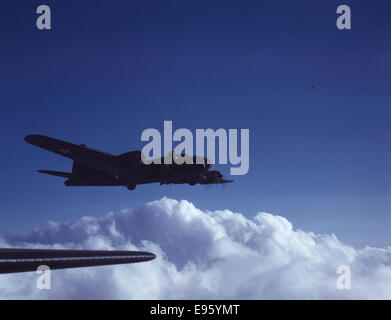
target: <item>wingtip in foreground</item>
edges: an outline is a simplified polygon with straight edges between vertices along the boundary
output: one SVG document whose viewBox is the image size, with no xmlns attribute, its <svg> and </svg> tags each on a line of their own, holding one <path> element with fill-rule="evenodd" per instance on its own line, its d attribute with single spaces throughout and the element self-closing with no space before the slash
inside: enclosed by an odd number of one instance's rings
<svg viewBox="0 0 391 320">
<path fill-rule="evenodd" d="M 41 249 L 10 249 L 0 249 L 0 273 L 16 273 L 21 272 L 36 271 L 39 266 L 44 265 L 48 266 L 51 270 L 58 269 L 87 267 L 133 263 L 150 261 L 157 257 L 152 253 L 140 251 L 109 251 L 87 250 L 63 250 Z"/>
</svg>

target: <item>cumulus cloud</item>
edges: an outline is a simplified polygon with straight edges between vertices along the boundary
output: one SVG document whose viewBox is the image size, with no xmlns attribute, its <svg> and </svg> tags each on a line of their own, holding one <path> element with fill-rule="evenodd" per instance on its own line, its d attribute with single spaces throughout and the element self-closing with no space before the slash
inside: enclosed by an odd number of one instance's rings
<svg viewBox="0 0 391 320">
<path fill-rule="evenodd" d="M 261 212 L 251 219 L 228 210 L 214 211 L 202 211 L 189 202 L 164 198 L 157 201 L 151 202 L 136 210 L 124 210 L 119 213 L 111 213 L 102 218 L 84 217 L 77 221 L 66 223 L 49 222 L 24 237 L 10 236 L 0 238 L 0 247 L 141 250 L 149 251 L 157 254 L 157 259 L 146 263 L 53 271 L 51 276 L 52 290 L 37 290 L 36 285 L 37 273 L 0 275 L 0 298 L 7 299 L 19 298 L 50 299 L 373 299 L 391 299 L 391 248 L 356 248 L 340 242 L 335 235 L 322 235 L 293 229 L 292 223 L 283 217 Z M 339 276 L 336 272 L 339 265 L 349 265 L 351 272 L 351 290 L 339 290 L 336 285 Z"/>
</svg>

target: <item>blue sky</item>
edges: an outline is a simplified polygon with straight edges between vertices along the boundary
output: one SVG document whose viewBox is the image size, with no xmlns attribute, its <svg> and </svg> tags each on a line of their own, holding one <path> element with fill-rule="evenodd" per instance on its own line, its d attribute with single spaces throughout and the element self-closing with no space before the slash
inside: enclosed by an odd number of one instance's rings
<svg viewBox="0 0 391 320">
<path fill-rule="evenodd" d="M 40 31 L 35 27 L 36 7 L 44 2 L 16 0 L 3 5 L 1 12 L 0 88 L 1 180 L 0 189 L 1 217 L 0 234 L 26 232 L 48 220 L 67 221 L 86 215 L 103 216 L 109 211 L 140 207 L 143 203 L 165 196 L 193 201 L 199 208 L 212 210 L 228 208 L 251 216 L 260 210 L 287 217 L 297 228 L 324 233 L 334 233 L 343 240 L 356 245 L 390 245 L 391 170 L 390 153 L 391 85 L 390 2 L 377 0 L 375 5 L 368 1 L 286 1 L 273 4 L 268 1 L 100 1 L 44 1 L 52 10 L 52 31 Z M 236 182 L 225 187 L 144 185 L 131 192 L 123 188 L 67 188 L 62 183 L 63 179 L 37 174 L 37 169 L 71 170 L 71 161 L 26 144 L 23 139 L 26 134 L 39 133 L 117 154 L 142 148 L 141 133 L 146 128 L 163 129 L 163 120 L 173 120 L 173 128 L 250 128 L 250 170 L 248 175 L 234 178 Z M 341 4 L 352 5 L 352 30 L 339 31 L 336 27 L 336 7 Z M 219 166 L 219 170 L 228 175 L 229 167 Z"/>
</svg>

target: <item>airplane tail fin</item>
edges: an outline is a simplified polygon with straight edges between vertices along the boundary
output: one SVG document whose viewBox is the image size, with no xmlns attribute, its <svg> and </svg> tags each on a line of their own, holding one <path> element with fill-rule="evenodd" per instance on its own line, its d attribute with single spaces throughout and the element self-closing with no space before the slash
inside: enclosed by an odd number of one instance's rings
<svg viewBox="0 0 391 320">
<path fill-rule="evenodd" d="M 67 178 L 71 178 L 72 177 L 72 173 L 62 172 L 58 171 L 44 170 L 38 170 L 38 172 L 45 174 L 61 177 Z"/>
</svg>

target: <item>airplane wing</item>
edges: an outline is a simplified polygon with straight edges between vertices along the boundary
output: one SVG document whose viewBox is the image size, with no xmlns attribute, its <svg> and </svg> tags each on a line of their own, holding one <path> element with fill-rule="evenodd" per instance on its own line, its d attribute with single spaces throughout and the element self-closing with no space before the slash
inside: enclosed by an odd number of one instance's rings
<svg viewBox="0 0 391 320">
<path fill-rule="evenodd" d="M 52 270 L 57 269 L 85 267 L 133 263 L 152 260 L 156 257 L 153 253 L 138 251 L 109 251 L 87 250 L 62 250 L 40 249 L 10 249 L 0 249 L 0 273 L 12 273 L 32 271 L 36 271 L 39 266 L 44 265 L 48 266 Z"/>
<path fill-rule="evenodd" d="M 28 143 L 52 152 L 76 161 L 82 163 L 87 164 L 92 167 L 100 169 L 108 167 L 108 163 L 115 159 L 115 156 L 107 153 L 89 148 L 83 145 L 78 145 L 71 143 L 40 135 L 29 135 L 25 137 L 25 141 Z"/>
</svg>

